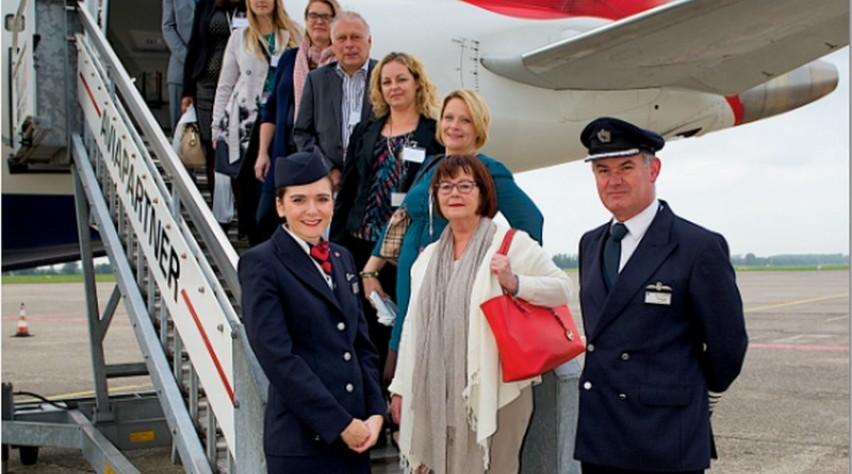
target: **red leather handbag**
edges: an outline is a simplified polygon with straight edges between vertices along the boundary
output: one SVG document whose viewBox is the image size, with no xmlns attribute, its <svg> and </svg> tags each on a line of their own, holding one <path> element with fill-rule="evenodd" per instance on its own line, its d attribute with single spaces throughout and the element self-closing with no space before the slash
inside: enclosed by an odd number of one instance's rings
<svg viewBox="0 0 852 474">
<path fill-rule="evenodd" d="M 500 357 L 502 368 L 502 377 L 504 382 L 512 382 L 532 378 L 549 371 L 581 354 L 585 349 L 585 345 L 577 329 L 567 304 L 551 308 L 534 305 L 511 295 L 503 288 L 503 295 L 489 299 L 480 306 L 494 334 Z M 511 229 L 506 233 L 498 253 L 506 255 L 516 229 Z"/>
</svg>

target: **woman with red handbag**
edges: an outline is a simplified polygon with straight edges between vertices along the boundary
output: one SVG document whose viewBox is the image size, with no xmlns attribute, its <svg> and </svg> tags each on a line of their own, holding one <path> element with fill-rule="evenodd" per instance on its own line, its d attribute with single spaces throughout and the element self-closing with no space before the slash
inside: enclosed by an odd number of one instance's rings
<svg viewBox="0 0 852 474">
<path fill-rule="evenodd" d="M 412 267 L 412 294 L 400 344 L 398 365 L 389 390 L 392 394 L 391 415 L 400 425 L 400 453 L 408 471 L 443 473 L 518 473 L 520 448 L 533 408 L 531 386 L 538 378 L 503 383 L 499 356 L 494 337 L 480 307 L 483 302 L 506 291 L 533 304 L 551 307 L 566 304 L 571 293 L 571 282 L 537 243 L 522 231 L 516 234 L 507 255 L 497 254 L 508 228 L 490 220 L 497 212 L 495 184 L 485 165 L 475 156 L 448 156 L 436 167 L 430 188 L 437 201 L 436 212 L 449 222 L 438 241 L 426 247 Z"/>
</svg>

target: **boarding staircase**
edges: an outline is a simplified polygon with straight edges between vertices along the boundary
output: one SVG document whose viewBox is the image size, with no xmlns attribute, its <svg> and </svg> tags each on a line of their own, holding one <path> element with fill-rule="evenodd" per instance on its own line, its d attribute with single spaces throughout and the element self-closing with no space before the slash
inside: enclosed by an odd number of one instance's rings
<svg viewBox="0 0 852 474">
<path fill-rule="evenodd" d="M 249 346 L 240 317 L 240 288 L 236 271 L 238 252 L 217 223 L 202 195 L 183 166 L 92 15 L 82 4 L 67 6 L 68 24 L 74 25 L 67 38 L 76 52 L 76 67 L 71 66 L 82 125 L 69 131 L 69 145 L 90 329 L 95 391 L 94 399 L 66 405 L 60 416 L 55 410 L 8 408 L 9 393 L 4 393 L 3 439 L 6 444 L 78 447 L 98 472 L 139 472 L 120 451 L 125 448 L 172 445 L 172 458 L 191 473 L 265 473 L 261 427 L 268 383 Z M 145 361 L 137 364 L 107 364 L 103 344 L 118 305 L 123 300 Z M 97 230 L 117 277 L 115 287 L 103 312 L 99 311 L 92 259 L 91 227 Z M 155 390 L 126 397 L 110 396 L 107 379 L 149 374 Z"/>
</svg>

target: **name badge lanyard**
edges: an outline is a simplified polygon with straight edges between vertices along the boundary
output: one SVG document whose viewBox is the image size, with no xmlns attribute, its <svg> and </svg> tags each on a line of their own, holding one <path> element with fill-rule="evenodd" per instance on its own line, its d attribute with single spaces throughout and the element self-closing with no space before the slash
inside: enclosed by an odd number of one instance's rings
<svg viewBox="0 0 852 474">
<path fill-rule="evenodd" d="M 273 32 L 273 42 L 271 45 L 263 38 L 258 38 L 258 43 L 264 56 L 266 59 L 269 65 L 274 71 L 277 67 L 280 57 L 275 55 L 275 48 L 274 41 L 277 36 Z"/>
<path fill-rule="evenodd" d="M 280 56 L 274 56 L 274 39 L 277 37 L 273 33 L 273 43 L 271 47 L 267 41 L 263 38 L 258 38 L 257 41 L 262 53 L 267 61 L 271 70 L 274 71 L 277 67 Z M 267 92 L 262 94 L 258 99 L 258 107 L 265 105 L 270 94 L 271 93 Z M 275 75 L 273 71 L 272 75 Z"/>
<path fill-rule="evenodd" d="M 239 11 L 235 8 L 230 14 L 226 13 L 226 17 L 229 25 L 229 30 L 233 31 L 240 28 L 244 28 L 248 26 L 248 21 L 247 17 L 243 16 L 238 16 Z"/>
</svg>

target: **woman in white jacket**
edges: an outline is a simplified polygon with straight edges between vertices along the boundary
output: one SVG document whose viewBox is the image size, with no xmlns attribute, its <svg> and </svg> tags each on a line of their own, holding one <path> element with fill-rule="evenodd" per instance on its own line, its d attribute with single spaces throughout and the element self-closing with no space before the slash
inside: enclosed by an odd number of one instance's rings
<svg viewBox="0 0 852 474">
<path fill-rule="evenodd" d="M 412 296 L 401 338 L 398 365 L 389 390 L 392 394 L 391 415 L 400 425 L 400 451 L 407 471 L 432 472 L 436 474 L 473 473 L 518 473 L 520 447 L 532 413 L 532 385 L 537 379 L 503 383 L 496 342 L 479 305 L 506 290 L 534 304 L 549 306 L 567 304 L 571 291 L 571 282 L 537 243 L 524 232 L 515 234 L 507 256 L 496 253 L 508 228 L 491 221 L 497 210 L 495 185 L 483 162 L 474 156 L 448 156 L 436 168 L 430 188 L 438 202 L 437 213 L 449 222 L 439 240 L 425 248 L 412 267 Z"/>
<path fill-rule="evenodd" d="M 259 192 L 253 169 L 258 151 L 249 149 L 249 143 L 257 144 L 257 134 L 254 125 L 265 104 L 274 83 L 275 69 L 282 52 L 297 45 L 301 37 L 301 29 L 289 16 L 280 0 L 247 0 L 247 27 L 233 32 L 225 50 L 214 103 L 212 119 L 212 137 L 217 156 L 217 171 L 221 173 L 228 169 L 231 176 L 237 176 L 234 184 L 238 213 L 251 217 L 240 219 L 240 234 L 253 238 L 254 218 Z M 220 224 L 228 225 L 231 219 L 219 219 Z M 228 179 L 220 173 L 216 179 Z M 213 199 L 221 199 L 215 193 Z"/>
</svg>

